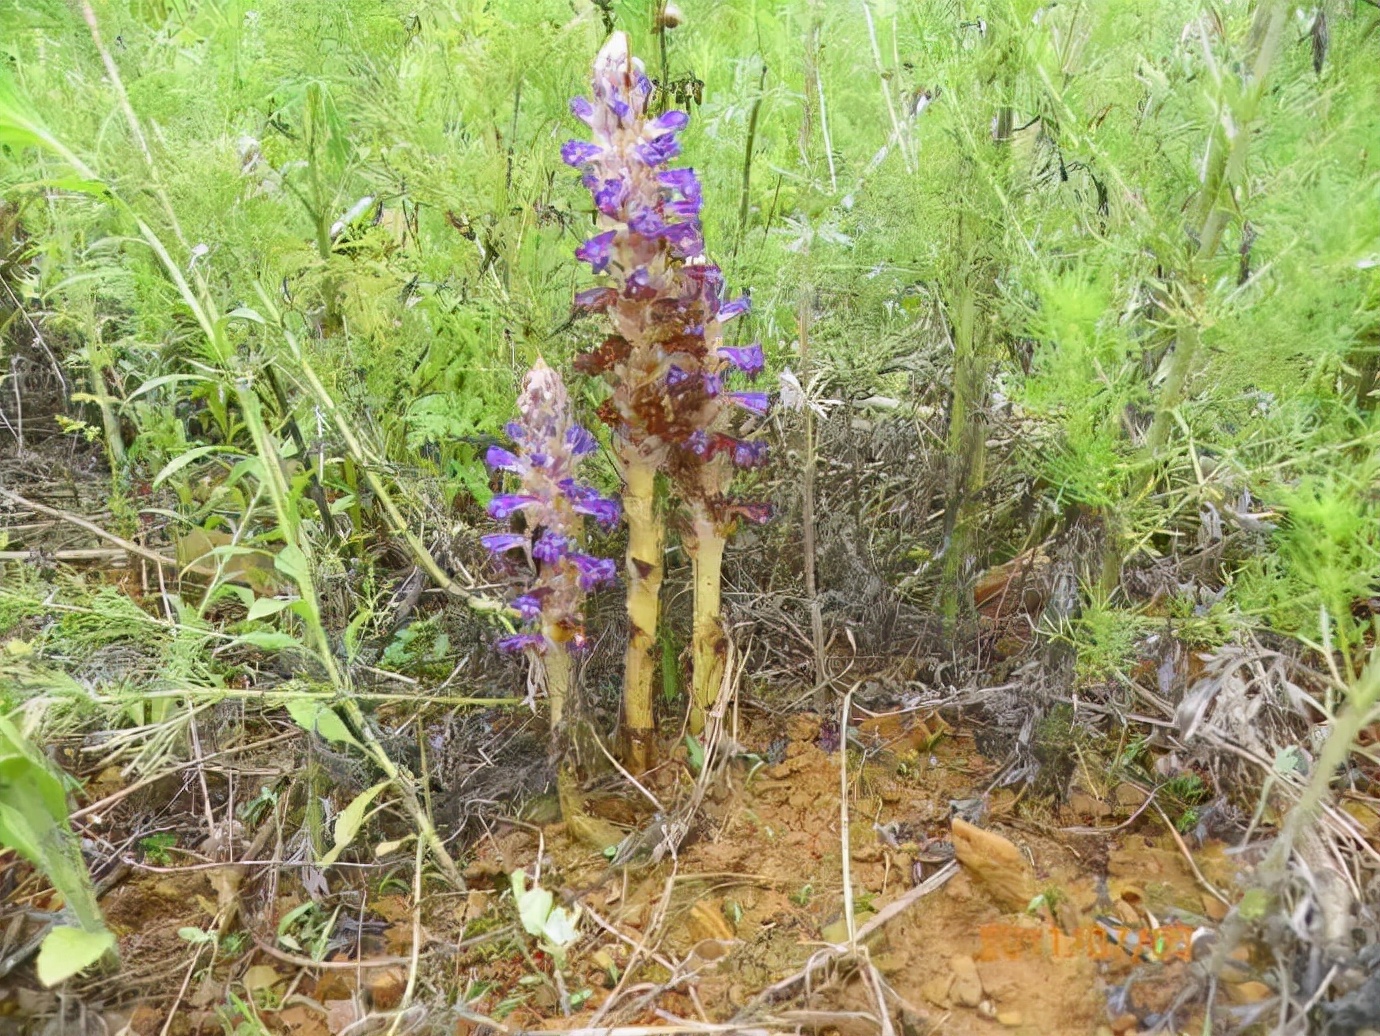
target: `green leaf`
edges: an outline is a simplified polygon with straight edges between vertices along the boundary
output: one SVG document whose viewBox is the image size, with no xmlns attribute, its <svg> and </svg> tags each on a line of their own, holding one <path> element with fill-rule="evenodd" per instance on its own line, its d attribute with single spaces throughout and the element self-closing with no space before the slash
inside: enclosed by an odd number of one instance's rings
<svg viewBox="0 0 1380 1036">
<path fill-rule="evenodd" d="M 108 930 L 89 931 L 71 926 L 60 926 L 52 929 L 42 942 L 36 963 L 37 976 L 43 985 L 50 988 L 77 974 L 98 961 L 115 946 L 115 936 Z"/>
<path fill-rule="evenodd" d="M 359 747 L 359 743 L 339 716 L 324 702 L 316 699 L 294 698 L 285 703 L 287 710 L 294 721 L 304 729 L 315 733 L 329 741 L 348 744 Z"/>
<path fill-rule="evenodd" d="M 351 844 L 363 826 L 368 808 L 381 791 L 388 786 L 389 781 L 383 781 L 359 794 L 337 815 L 334 826 L 335 845 L 320 859 L 321 866 L 330 866 L 336 861 L 342 851 Z"/>
<path fill-rule="evenodd" d="M 694 774 L 698 774 L 703 768 L 705 761 L 705 752 L 703 746 L 694 736 L 687 734 L 684 739 L 687 750 L 688 762 Z"/>
<path fill-rule="evenodd" d="M 240 634 L 237 639 L 241 642 L 268 651 L 274 651 L 292 648 L 303 648 L 301 642 L 289 634 L 277 631 L 259 630 Z"/>
<path fill-rule="evenodd" d="M 290 607 L 295 603 L 294 599 L 270 598 L 257 598 L 248 609 L 247 620 L 255 620 L 270 616 Z"/>
<path fill-rule="evenodd" d="M 191 449 L 181 454 L 165 465 L 155 477 L 152 483 L 152 487 L 156 488 L 170 477 L 199 459 L 211 454 L 229 452 L 229 448 L 222 445 L 206 445 Z"/>
<path fill-rule="evenodd" d="M 310 570 L 308 559 L 302 550 L 295 543 L 288 543 L 275 557 L 275 568 L 299 584 L 310 576 Z"/>
</svg>

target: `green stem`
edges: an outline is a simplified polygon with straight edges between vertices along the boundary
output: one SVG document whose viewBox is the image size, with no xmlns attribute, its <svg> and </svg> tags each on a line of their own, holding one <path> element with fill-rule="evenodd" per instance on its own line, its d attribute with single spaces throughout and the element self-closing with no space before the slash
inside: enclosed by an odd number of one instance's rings
<svg viewBox="0 0 1380 1036">
<path fill-rule="evenodd" d="M 711 516 L 697 513 L 686 545 L 692 561 L 694 577 L 693 670 L 689 723 L 690 732 L 697 735 L 703 731 L 707 715 L 716 701 L 723 678 L 727 646 L 721 611 L 721 569 L 726 537 Z"/>
<path fill-rule="evenodd" d="M 623 706 L 627 761 L 634 772 L 644 772 L 652 763 L 655 729 L 653 706 L 653 682 L 656 675 L 656 638 L 659 619 L 659 596 L 663 573 L 664 524 L 655 507 L 655 465 L 645 458 L 634 453 L 623 457 L 624 506 L 629 532 L 627 559 L 629 634 L 626 656 Z"/>
</svg>

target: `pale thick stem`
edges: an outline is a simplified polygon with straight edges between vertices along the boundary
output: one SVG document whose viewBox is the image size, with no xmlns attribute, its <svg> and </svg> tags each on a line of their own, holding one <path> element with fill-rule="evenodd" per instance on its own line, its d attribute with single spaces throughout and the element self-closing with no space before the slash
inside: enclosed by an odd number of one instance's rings
<svg viewBox="0 0 1380 1036">
<path fill-rule="evenodd" d="M 547 637 L 548 647 L 543 659 L 550 714 L 550 726 L 554 738 L 559 737 L 558 732 L 563 720 L 571 686 L 572 660 L 566 648 L 561 644 L 554 642 L 548 633 Z"/>
<path fill-rule="evenodd" d="M 716 700 L 723 679 L 726 653 L 726 638 L 721 617 L 721 571 L 726 539 L 713 521 L 706 517 L 696 517 L 693 534 L 687 545 L 691 556 L 694 578 L 693 665 L 692 692 L 689 716 L 690 733 L 699 734 L 704 730 L 707 713 Z"/>
<path fill-rule="evenodd" d="M 635 772 L 650 765 L 654 732 L 653 689 L 656 667 L 655 647 L 659 618 L 659 596 L 663 573 L 664 526 L 655 508 L 655 467 L 639 457 L 624 458 L 624 506 L 629 532 L 627 559 L 629 637 L 625 661 L 624 710 L 628 761 Z"/>
</svg>

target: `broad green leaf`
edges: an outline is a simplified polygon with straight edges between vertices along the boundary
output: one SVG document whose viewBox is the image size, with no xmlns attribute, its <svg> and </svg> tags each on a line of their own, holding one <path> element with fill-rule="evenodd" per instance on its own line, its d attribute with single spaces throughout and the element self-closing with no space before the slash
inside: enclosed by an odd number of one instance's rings
<svg viewBox="0 0 1380 1036">
<path fill-rule="evenodd" d="M 42 942 L 36 964 L 37 976 L 43 985 L 50 988 L 79 973 L 97 962 L 115 946 L 115 936 L 108 930 L 89 931 L 71 926 L 59 926 L 52 929 Z"/>
<path fill-rule="evenodd" d="M 364 823 L 369 806 L 382 790 L 388 786 L 389 781 L 383 781 L 359 794 L 337 815 L 334 826 L 335 845 L 320 859 L 321 866 L 330 866 L 336 861 L 342 851 L 350 845 L 358 834 Z"/>
<path fill-rule="evenodd" d="M 294 698 L 285 703 L 287 710 L 295 722 L 304 729 L 315 733 L 329 741 L 359 746 L 358 741 L 340 718 L 325 702 L 316 699 Z"/>
<path fill-rule="evenodd" d="M 290 599 L 274 598 L 257 598 L 249 608 L 247 618 L 251 620 L 255 620 L 270 616 L 290 607 L 294 604 L 294 600 Z"/>
<path fill-rule="evenodd" d="M 268 651 L 273 651 L 304 647 L 296 638 L 286 633 L 276 631 L 260 630 L 240 634 L 237 639 L 241 642 Z"/>
<path fill-rule="evenodd" d="M 308 559 L 302 550 L 295 543 L 288 543 L 275 557 L 275 568 L 298 583 L 309 577 L 310 571 Z"/>
</svg>

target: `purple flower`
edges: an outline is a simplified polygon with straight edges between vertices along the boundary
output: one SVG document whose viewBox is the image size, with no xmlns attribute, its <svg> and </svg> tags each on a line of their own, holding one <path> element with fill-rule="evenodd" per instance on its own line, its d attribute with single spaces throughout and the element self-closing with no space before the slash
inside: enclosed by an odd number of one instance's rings
<svg viewBox="0 0 1380 1036">
<path fill-rule="evenodd" d="M 701 458 L 706 458 L 710 455 L 711 447 L 708 433 L 703 430 L 696 430 L 687 437 L 684 444 L 686 449 Z"/>
<path fill-rule="evenodd" d="M 603 312 L 613 303 L 617 300 L 617 292 L 614 288 L 602 286 L 582 290 L 574 296 L 574 306 L 591 312 Z"/>
<path fill-rule="evenodd" d="M 573 456 L 579 457 L 587 455 L 595 451 L 598 446 L 597 440 L 591 432 L 579 425 L 571 425 L 568 429 L 565 437 L 566 445 L 570 447 Z"/>
<path fill-rule="evenodd" d="M 593 119 L 595 110 L 593 104 L 587 99 L 583 97 L 576 97 L 571 100 L 570 105 L 570 109 L 573 115 L 587 124 L 591 124 Z"/>
<path fill-rule="evenodd" d="M 736 440 L 730 440 L 733 465 L 742 468 L 751 468 L 758 467 L 766 462 L 767 452 L 767 444 L 759 440 L 746 441 Z"/>
<path fill-rule="evenodd" d="M 525 436 L 526 430 L 524 426 L 518 421 L 510 421 L 504 425 L 505 434 L 511 439 L 519 441 Z"/>
<path fill-rule="evenodd" d="M 763 350 L 760 343 L 755 343 L 745 347 L 734 347 L 720 346 L 717 351 L 719 356 L 723 358 L 748 375 L 754 377 L 764 369 L 765 363 Z"/>
<path fill-rule="evenodd" d="M 749 311 L 750 307 L 750 298 L 746 295 L 742 295 L 720 307 L 717 316 L 720 322 L 725 322 Z"/>
<path fill-rule="evenodd" d="M 679 142 L 674 133 L 668 133 L 653 140 L 641 142 L 634 147 L 634 153 L 637 159 L 647 166 L 652 167 L 663 165 L 679 155 L 681 150 Z"/>
<path fill-rule="evenodd" d="M 612 559 L 599 558 L 583 554 L 573 553 L 568 555 L 578 570 L 579 585 L 586 591 L 591 590 L 603 583 L 615 582 L 617 577 L 615 564 Z"/>
<path fill-rule="evenodd" d="M 529 648 L 542 648 L 545 644 L 545 637 L 539 633 L 522 633 L 499 638 L 495 643 L 496 650 L 507 653 L 517 653 Z"/>
<path fill-rule="evenodd" d="M 689 123 L 689 117 L 686 112 L 678 110 L 669 110 L 647 125 L 650 130 L 660 133 L 665 132 L 676 132 L 684 129 Z"/>
<path fill-rule="evenodd" d="M 701 197 L 701 184 L 692 168 L 681 168 L 664 171 L 658 174 L 658 179 L 660 183 L 680 193 L 685 200 L 692 201 L 698 201 Z"/>
<path fill-rule="evenodd" d="M 626 277 L 624 292 L 625 297 L 645 301 L 656 297 L 657 289 L 653 283 L 650 271 L 645 267 L 639 267 Z"/>
<path fill-rule="evenodd" d="M 526 535 L 510 533 L 498 533 L 480 536 L 482 545 L 493 554 L 501 554 L 525 545 L 528 541 Z"/>
<path fill-rule="evenodd" d="M 524 621 L 530 621 L 539 617 L 542 611 L 541 601 L 535 596 L 530 594 L 525 594 L 516 598 L 511 602 L 511 606 Z"/>
<path fill-rule="evenodd" d="M 702 383 L 705 394 L 711 398 L 717 397 L 722 391 L 723 387 L 722 378 L 717 373 L 705 372 L 702 377 Z"/>
<path fill-rule="evenodd" d="M 666 379 L 666 386 L 673 389 L 678 388 L 690 379 L 690 375 L 683 369 L 676 365 L 670 365 L 667 370 Z"/>
<path fill-rule="evenodd" d="M 537 539 L 532 548 L 532 554 L 533 558 L 545 564 L 554 564 L 569 553 L 573 544 L 567 537 L 547 531 Z"/>
<path fill-rule="evenodd" d="M 561 153 L 562 160 L 568 165 L 577 168 L 587 164 L 604 152 L 602 148 L 590 142 L 571 139 L 562 146 Z"/>
<path fill-rule="evenodd" d="M 593 192 L 593 199 L 600 212 L 614 219 L 619 215 L 620 209 L 627 194 L 627 184 L 620 178 L 611 178 L 603 181 Z"/>
<path fill-rule="evenodd" d="M 646 207 L 631 214 L 627 221 L 629 227 L 637 233 L 647 237 L 655 237 L 661 235 L 666 228 L 666 224 L 654 210 Z"/>
<path fill-rule="evenodd" d="M 510 451 L 498 446 L 490 446 L 485 455 L 485 463 L 491 468 L 498 470 L 506 470 L 518 473 L 521 469 L 518 458 Z"/>
<path fill-rule="evenodd" d="M 602 527 L 611 528 L 617 524 L 621 516 L 621 509 L 618 501 L 595 494 L 572 504 L 576 512 L 593 517 Z"/>
<path fill-rule="evenodd" d="M 596 273 L 602 272 L 608 265 L 611 257 L 612 246 L 617 232 L 611 230 L 596 236 L 586 241 L 576 249 L 575 255 L 578 260 L 589 262 Z"/>
<path fill-rule="evenodd" d="M 687 258 L 700 255 L 703 251 L 704 244 L 699 225 L 697 221 L 693 220 L 667 226 L 662 233 L 675 255 L 681 258 Z"/>
<path fill-rule="evenodd" d="M 730 398 L 740 407 L 759 416 L 765 416 L 770 410 L 771 402 L 769 394 L 762 392 L 736 392 L 730 394 Z"/>
<path fill-rule="evenodd" d="M 534 496 L 519 494 L 500 494 L 491 498 L 488 507 L 489 514 L 497 520 L 503 520 L 512 516 L 515 512 L 539 503 L 539 499 Z"/>
</svg>

